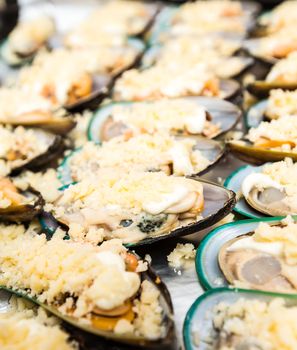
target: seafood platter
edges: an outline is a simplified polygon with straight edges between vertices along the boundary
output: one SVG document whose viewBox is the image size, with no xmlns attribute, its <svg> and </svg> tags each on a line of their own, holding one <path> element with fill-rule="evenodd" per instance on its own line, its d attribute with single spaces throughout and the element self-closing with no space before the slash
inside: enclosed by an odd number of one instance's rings
<svg viewBox="0 0 297 350">
<path fill-rule="evenodd" d="M 184 1 L 86 0 L 24 0 L 0 2 L 0 350 L 134 350 L 138 349 L 233 350 L 297 350 L 297 344 L 297 1 L 284 1 L 267 12 L 255 1 L 209 0 Z"/>
</svg>

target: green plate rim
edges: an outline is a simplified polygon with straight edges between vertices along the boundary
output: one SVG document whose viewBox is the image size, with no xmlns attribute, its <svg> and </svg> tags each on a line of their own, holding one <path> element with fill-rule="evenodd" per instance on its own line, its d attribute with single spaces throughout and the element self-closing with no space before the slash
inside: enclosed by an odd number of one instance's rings
<svg viewBox="0 0 297 350">
<path fill-rule="evenodd" d="M 227 287 L 220 287 L 222 288 L 217 288 L 209 290 L 204 293 L 197 298 L 191 306 L 188 311 L 184 320 L 182 333 L 185 347 L 186 350 L 194 350 L 199 348 L 197 347 L 193 347 L 192 336 L 190 326 L 193 316 L 197 309 L 201 303 L 205 299 L 214 294 L 226 293 L 231 292 L 240 293 L 244 293 L 258 295 L 264 295 L 272 297 L 288 299 L 292 299 L 297 301 L 297 295 L 291 294 L 282 294 L 270 292 L 258 291 L 244 289 L 234 288 L 236 289 L 231 289 Z"/>
<path fill-rule="evenodd" d="M 198 247 L 195 259 L 195 267 L 197 276 L 200 283 L 204 290 L 210 290 L 214 289 L 208 282 L 203 271 L 202 265 L 202 257 L 205 247 L 211 239 L 221 231 L 225 230 L 227 228 L 239 225 L 252 223 L 263 222 L 273 222 L 281 220 L 285 218 L 282 215 L 277 217 L 273 217 L 259 218 L 240 220 L 225 224 L 216 228 L 208 233 L 202 240 Z M 225 287 L 229 289 L 235 290 L 238 288 Z M 297 299 L 297 293 L 296 296 Z"/>
<path fill-rule="evenodd" d="M 223 186 L 230 190 L 229 185 L 230 181 L 240 172 L 245 169 L 249 167 L 252 167 L 252 165 L 247 164 L 239 167 L 230 174 L 228 176 L 224 182 Z M 252 214 L 247 214 L 239 209 L 237 207 L 237 203 L 233 209 L 233 211 L 245 217 L 252 219 L 256 219 L 259 218 L 251 215 Z"/>
</svg>

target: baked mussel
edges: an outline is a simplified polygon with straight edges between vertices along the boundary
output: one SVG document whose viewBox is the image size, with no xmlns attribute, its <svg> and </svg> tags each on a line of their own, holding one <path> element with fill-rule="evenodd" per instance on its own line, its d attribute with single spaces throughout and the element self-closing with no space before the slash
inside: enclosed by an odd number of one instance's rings
<svg viewBox="0 0 297 350">
<path fill-rule="evenodd" d="M 296 270 L 296 263 L 292 255 L 295 247 L 294 238 L 296 227 L 296 223 L 292 217 L 283 218 L 278 217 L 276 218 L 265 218 L 243 221 L 224 226 L 218 229 L 205 238 L 202 248 L 197 257 L 197 269 L 199 273 L 199 277 L 205 288 L 212 288 L 224 285 L 227 286 L 266 291 L 292 294 L 296 294 L 296 280 L 294 271 Z"/>
<path fill-rule="evenodd" d="M 222 158 L 225 152 L 224 145 L 219 141 L 211 140 L 197 136 L 171 136 L 165 133 L 157 133 L 152 135 L 150 134 L 137 135 L 127 140 L 123 137 L 115 137 L 110 141 L 99 144 L 89 142 L 80 148 L 76 149 L 71 153 L 65 157 L 58 169 L 58 176 L 62 184 L 65 185 L 80 181 L 90 173 L 95 173 L 103 168 L 114 167 L 123 171 L 128 171 L 133 168 L 142 171 L 154 172 L 161 171 L 169 175 L 173 174 L 180 176 L 201 174 L 206 172 Z"/>
<path fill-rule="evenodd" d="M 1 49 L 1 56 L 8 65 L 13 66 L 19 66 L 32 61 L 37 52 L 46 46 L 49 39 L 55 32 L 55 24 L 53 19 L 47 16 L 42 16 L 29 20 L 20 22 L 17 25 L 2 44 Z"/>
<path fill-rule="evenodd" d="M 183 332 L 184 341 L 186 349 L 191 350 L 222 350 L 227 348 L 242 349 L 264 349 L 267 347 L 273 349 L 281 349 L 290 341 L 290 350 L 294 349 L 297 342 L 294 321 L 297 310 L 297 301 L 295 296 L 282 294 L 247 290 L 243 289 L 230 290 L 229 288 L 217 288 L 205 293 L 196 300 L 188 312 L 184 323 Z M 283 334 L 289 330 L 288 335 Z"/>
<path fill-rule="evenodd" d="M 8 88 L 2 87 L 0 90 L 0 110 L 1 112 L 0 123 L 3 124 L 15 126 L 34 127 L 38 127 L 51 132 L 62 135 L 67 134 L 76 125 L 71 115 L 63 109 L 53 109 L 51 102 L 44 97 L 16 88 Z"/>
<path fill-rule="evenodd" d="M 38 128 L 25 128 L 21 126 L 14 128 L 7 126 L 0 126 L 1 148 L 0 156 L 1 172 L 2 176 L 9 175 L 7 174 L 15 175 L 24 169 L 35 170 L 39 170 L 46 165 L 55 160 L 63 153 L 65 146 L 63 139 L 60 135 L 56 135 Z"/>
<path fill-rule="evenodd" d="M 187 55 L 182 51 L 183 47 L 179 51 L 169 47 L 167 50 L 160 45 L 156 45 L 149 48 L 143 56 L 141 64 L 142 68 L 147 68 L 157 63 L 165 65 L 173 62 L 176 64 L 183 64 L 189 60 L 190 60 L 196 63 L 200 62 L 208 66 L 212 70 L 213 70 L 218 77 L 222 79 L 228 79 L 236 77 L 242 73 L 252 65 L 254 61 L 252 57 L 234 56 L 231 57 L 222 55 L 214 50 L 205 48 L 202 55 L 199 49 L 199 44 L 197 44 L 197 53 L 194 48 L 187 53 Z M 192 43 L 195 44 L 195 36 Z M 199 56 L 195 57 L 195 52 Z"/>
<path fill-rule="evenodd" d="M 97 142 L 107 141 L 113 138 L 121 135 L 129 137 L 145 132 L 152 133 L 164 130 L 171 134 L 188 136 L 197 135 L 213 138 L 218 136 L 234 127 L 238 121 L 241 115 L 240 110 L 230 102 L 221 100 L 217 98 L 199 97 L 186 97 L 188 98 L 162 100 L 149 102 L 118 102 L 105 105 L 95 112 L 93 117 L 90 122 L 88 129 L 88 139 Z"/>
<path fill-rule="evenodd" d="M 100 246 L 95 246 L 90 243 L 65 240 L 63 231 L 58 232 L 49 240 L 30 225 L 26 230 L 23 226 L 18 227 L 14 225 L 1 228 L 6 231 L 6 238 L 1 241 L 4 248 L 0 258 L 3 269 L 0 275 L 0 284 L 2 288 L 30 300 L 69 324 L 84 331 L 84 336 L 88 338 L 88 333 L 114 341 L 140 347 L 160 347 L 171 344 L 174 340 L 173 309 L 169 293 L 162 281 L 150 268 L 147 262 L 143 260 L 123 247 L 120 241 L 116 240 L 104 243 Z M 42 274 L 38 272 L 41 266 L 50 266 Z M 30 273 L 26 267 L 30 264 Z M 25 248 L 26 254 L 21 254 Z"/>
<path fill-rule="evenodd" d="M 131 69 L 123 73 L 121 77 L 115 82 L 112 95 L 114 100 L 119 101 L 149 101 L 158 100 L 164 98 L 175 98 L 195 96 L 214 97 L 225 99 L 229 99 L 233 97 L 239 92 L 240 86 L 237 81 L 230 79 L 218 79 L 214 73 L 208 69 L 204 64 L 198 63 L 194 64 L 187 62 L 182 65 L 172 63 L 168 65 L 156 64 L 145 69 Z"/>
<path fill-rule="evenodd" d="M 51 207 L 50 213 L 44 213 L 41 219 L 44 230 L 51 235 L 61 223 L 67 230 L 70 237 L 74 236 L 78 239 L 87 239 L 91 236 L 96 243 L 113 238 L 119 238 L 128 246 L 137 246 L 151 243 L 166 238 L 190 234 L 201 230 L 219 221 L 231 211 L 235 204 L 235 194 L 222 187 L 195 177 L 189 178 L 169 176 L 161 172 L 141 172 L 132 170 L 128 173 L 122 173 L 118 168 L 107 168 L 98 172 L 92 177 L 84 179 L 78 183 L 66 186 L 62 190 L 61 195 Z M 79 208 L 75 204 L 77 200 L 81 201 Z M 96 187 L 95 183 L 100 183 L 100 187 Z M 121 192 L 121 196 L 114 195 Z"/>
<path fill-rule="evenodd" d="M 271 90 L 279 89 L 286 90 L 297 90 L 297 68 L 296 70 L 297 54 L 295 50 L 294 52 L 290 53 L 287 58 L 281 60 L 274 65 L 266 77 L 263 81 L 259 80 L 254 81 L 247 85 L 247 90 L 252 94 L 260 98 L 267 98 Z"/>
<path fill-rule="evenodd" d="M 31 188 L 26 189 L 28 190 L 23 191 L 16 187 L 12 180 L 6 177 L 0 177 L 0 193 L 1 197 L 0 214 L 0 221 L 19 222 L 27 222 L 31 220 L 41 213 L 42 209 L 43 209 L 44 201 L 39 192 L 36 191 Z"/>
<path fill-rule="evenodd" d="M 240 140 L 230 141 L 228 144 L 232 152 L 240 158 L 252 163 L 263 163 L 269 161 L 276 161 L 283 160 L 287 157 L 297 160 L 295 143 L 297 139 L 296 136 L 296 117 L 288 115 L 281 118 L 273 120 L 269 122 L 265 121 L 261 122 L 258 126 L 249 129 L 248 134 L 244 136 L 244 138 Z"/>
</svg>

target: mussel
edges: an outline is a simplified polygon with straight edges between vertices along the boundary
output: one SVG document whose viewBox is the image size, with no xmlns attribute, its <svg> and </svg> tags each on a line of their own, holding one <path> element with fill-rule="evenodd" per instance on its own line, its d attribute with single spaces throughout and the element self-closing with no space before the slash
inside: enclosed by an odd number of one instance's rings
<svg viewBox="0 0 297 350">
<path fill-rule="evenodd" d="M 236 56 L 230 57 L 225 57 L 213 56 L 213 52 L 211 50 L 209 56 L 201 57 L 201 62 L 205 63 L 210 69 L 214 71 L 217 76 L 222 79 L 227 79 L 232 78 L 237 76 L 243 72 L 251 66 L 254 62 L 253 58 L 247 57 Z M 149 48 L 144 55 L 141 62 L 141 68 L 147 68 L 157 63 L 161 60 L 162 64 L 166 64 L 165 60 L 162 61 L 162 47 L 158 45 L 159 46 L 153 46 Z M 176 59 L 173 56 L 170 63 L 175 62 L 183 63 L 183 60 L 187 62 L 187 57 L 183 58 L 182 54 L 179 54 Z"/>
<path fill-rule="evenodd" d="M 216 137 L 225 132 L 226 132 L 236 125 L 241 115 L 241 111 L 236 106 L 229 102 L 217 98 L 199 97 L 186 97 L 188 98 L 167 100 L 168 106 L 174 106 L 178 101 L 192 104 L 193 103 L 197 104 L 197 110 L 194 112 L 197 113 L 197 122 L 194 122 L 196 131 L 200 124 L 202 127 L 202 135 L 209 137 Z M 135 108 L 139 108 L 143 105 L 148 107 L 147 102 L 117 102 L 105 105 L 95 112 L 93 117 L 90 122 L 88 129 L 88 137 L 90 141 L 100 142 L 108 140 L 115 136 L 121 135 L 135 131 L 140 126 L 126 125 L 127 121 L 121 120 L 120 115 L 118 116 L 119 120 L 114 120 L 113 110 L 124 108 L 127 112 L 135 106 Z M 185 130 L 173 130 L 168 131 L 173 134 L 179 134 L 190 135 L 190 133 Z M 162 106 L 165 102 L 152 101 L 148 103 Z M 158 123 L 153 127 L 158 130 Z M 208 127 L 203 127 L 205 123 Z M 203 128 L 205 129 L 203 133 Z"/>
<path fill-rule="evenodd" d="M 267 347 L 281 349 L 283 342 L 282 332 L 283 326 L 286 330 L 291 327 L 291 322 L 290 317 L 281 318 L 283 312 L 287 315 L 292 315 L 293 321 L 297 306 L 296 297 L 294 296 L 281 294 L 246 290 L 242 289 L 232 290 L 228 288 L 217 288 L 202 294 L 193 304 L 189 310 L 185 319 L 183 330 L 183 335 L 186 349 L 216 349 L 233 348 L 239 350 L 261 350 Z M 262 315 L 267 321 L 266 326 L 257 327 L 258 323 L 252 320 L 258 320 Z M 292 330 L 290 341 L 294 348 L 296 344 L 296 336 Z M 241 326 L 242 331 L 237 333 L 231 325 Z M 273 323 L 274 327 L 270 327 Z"/>
<path fill-rule="evenodd" d="M 62 231 L 47 241 L 44 235 L 32 232 L 30 228 L 18 236 L 9 238 L 4 242 L 8 249 L 7 254 L 2 255 L 0 259 L 6 272 L 0 272 L 1 288 L 30 300 L 71 325 L 86 332 L 83 336 L 87 337 L 92 334 L 114 341 L 140 347 L 161 346 L 171 346 L 175 338 L 173 319 L 173 307 L 168 290 L 159 277 L 150 268 L 147 262 L 123 248 L 119 242 L 112 243 L 98 247 L 89 244 L 63 240 Z M 52 264 L 51 271 L 55 271 L 55 276 L 51 273 L 39 274 L 41 259 L 46 265 Z M 30 255 L 31 279 L 26 279 L 27 273 L 21 261 L 26 261 Z M 18 252 L 25 246 L 27 256 L 18 259 Z M 63 280 L 67 274 L 68 283 L 62 288 L 58 281 Z M 77 274 L 72 270 L 76 268 L 76 259 L 84 257 L 77 269 Z M 14 272 L 19 272 L 19 277 L 17 282 L 13 279 Z M 44 287 L 39 289 L 37 280 L 43 281 Z M 54 264 L 52 254 L 53 248 L 55 252 Z M 8 247 L 15 247 L 15 252 L 11 251 Z M 58 282 L 59 286 L 54 287 L 53 283 Z M 32 284 L 32 277 L 37 283 Z M 68 263 L 65 265 L 66 254 Z M 9 226 L 4 229 L 9 230 Z"/>
<path fill-rule="evenodd" d="M 127 141 L 121 137 L 115 138 L 111 141 L 100 146 L 99 144 L 89 143 L 80 148 L 74 150 L 70 155 L 66 156 L 58 169 L 58 176 L 62 184 L 65 185 L 80 181 L 90 172 L 94 173 L 105 167 L 115 166 L 122 169 L 122 171 L 128 170 L 133 167 L 143 171 L 162 171 L 169 175 L 173 174 L 178 175 L 200 175 L 206 172 L 220 160 L 225 155 L 225 147 L 220 141 L 210 140 L 203 137 L 195 136 L 178 136 L 172 137 L 162 134 L 142 135 L 136 136 Z M 133 151 L 141 149 L 144 153 L 146 149 L 147 160 L 139 156 Z M 167 146 L 167 151 L 163 148 Z"/>
<path fill-rule="evenodd" d="M 16 175 L 17 174 L 24 169 L 35 170 L 40 170 L 44 165 L 48 164 L 62 154 L 65 149 L 65 145 L 63 139 L 60 135 L 55 135 L 49 132 L 39 129 L 30 128 L 26 129 L 21 126 L 14 129 L 6 127 L 1 127 L 0 130 L 3 148 L 1 154 L 2 172 L 6 174 Z"/>
<path fill-rule="evenodd" d="M 287 157 L 292 158 L 295 162 L 297 159 L 297 153 L 290 151 L 273 150 L 273 149 L 262 147 L 257 147 L 252 143 L 246 140 L 232 141 L 228 142 L 228 147 L 230 148 L 231 152 L 235 154 L 239 158 L 253 164 L 261 164 L 265 162 L 274 161 L 279 161 L 284 159 Z"/>
<path fill-rule="evenodd" d="M 42 16 L 31 20 L 22 22 L 17 25 L 4 42 L 1 47 L 1 55 L 4 60 L 8 64 L 12 66 L 18 66 L 29 62 L 33 59 L 35 55 L 41 48 L 45 46 L 50 36 L 54 34 L 55 30 L 55 26 L 54 22 L 52 18 L 46 16 Z"/>
<path fill-rule="evenodd" d="M 31 220 L 39 214 L 40 214 L 43 208 L 44 202 L 43 198 L 41 197 L 40 193 L 31 188 L 25 191 L 21 192 L 13 183 L 9 178 L 5 178 L 1 177 L 0 180 L 0 191 L 1 195 L 0 216 L 0 221 L 22 222 L 26 222 Z"/>
<path fill-rule="evenodd" d="M 136 242 L 131 241 L 128 236 L 126 239 L 126 246 L 132 247 L 150 244 L 156 241 L 172 237 L 176 237 L 188 235 L 204 229 L 214 224 L 230 213 L 234 206 L 236 201 L 234 192 L 228 190 L 218 185 L 199 178 L 192 177 L 192 179 L 200 182 L 203 187 L 203 194 L 204 202 L 200 218 L 198 218 L 196 222 L 188 223 L 176 228 L 176 214 L 167 216 L 156 215 L 154 219 L 148 217 L 141 223 L 140 227 L 146 237 L 141 236 Z M 67 229 L 69 223 L 64 220 L 58 221 L 51 213 L 43 212 L 40 219 L 43 229 L 48 235 L 52 235 L 61 224 L 65 226 L 65 222 Z M 129 220 L 125 220 L 120 223 L 125 228 L 129 228 L 132 223 L 134 228 L 135 224 Z M 69 186 L 69 185 L 61 189 L 62 191 Z M 184 219 L 186 220 L 187 216 L 183 214 Z M 189 216 L 188 220 L 193 220 Z M 73 215 L 72 220 L 76 219 Z M 154 228 L 157 228 L 156 233 Z M 75 216 L 77 220 L 79 217 Z"/>
<path fill-rule="evenodd" d="M 258 80 L 248 84 L 246 88 L 251 94 L 256 96 L 260 98 L 266 98 L 268 97 L 271 90 L 279 89 L 286 90 L 296 90 L 297 88 L 297 83 L 273 82 L 262 81 Z"/>
</svg>

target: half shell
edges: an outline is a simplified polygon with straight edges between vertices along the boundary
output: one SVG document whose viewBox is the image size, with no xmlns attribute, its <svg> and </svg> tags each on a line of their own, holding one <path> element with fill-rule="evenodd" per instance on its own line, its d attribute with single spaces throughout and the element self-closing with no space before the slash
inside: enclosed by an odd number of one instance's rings
<svg viewBox="0 0 297 350">
<path fill-rule="evenodd" d="M 267 148 L 256 147 L 248 141 L 244 140 L 238 141 L 229 141 L 228 146 L 232 152 L 239 158 L 245 161 L 249 162 L 253 164 L 261 164 L 265 162 L 274 161 L 278 161 L 282 160 L 287 157 L 291 158 L 295 161 L 297 161 L 297 153 L 280 151 L 276 150 L 267 149 Z"/>
<path fill-rule="evenodd" d="M 186 350 L 208 350 L 211 346 L 215 344 L 215 340 L 217 340 L 213 322 L 215 317 L 214 310 L 215 306 L 221 303 L 228 304 L 232 304 L 241 299 L 250 300 L 258 300 L 264 302 L 269 302 L 276 298 L 283 298 L 287 306 L 297 306 L 297 301 L 296 296 L 273 293 L 245 290 L 241 289 L 235 290 L 231 290 L 228 288 L 217 288 L 205 293 L 196 300 L 189 310 L 186 316 L 183 329 L 183 337 Z M 254 349 L 260 349 L 256 341 L 255 340 L 251 342 L 246 342 L 236 348 L 239 350 Z M 194 340 L 199 339 L 199 345 L 197 345 L 197 341 Z M 214 344 L 209 344 L 212 339 Z"/>
<path fill-rule="evenodd" d="M 57 308 L 48 304 L 40 302 L 37 298 L 32 297 L 25 291 L 20 290 L 16 291 L 1 285 L 1 289 L 24 298 L 40 306 L 52 314 L 74 327 L 73 331 L 75 334 L 81 330 L 80 338 L 84 341 L 88 341 L 92 335 L 96 335 L 105 339 L 100 339 L 100 344 L 99 348 L 101 349 L 101 343 L 105 344 L 104 349 L 111 348 L 115 345 L 114 342 L 137 346 L 137 348 L 143 347 L 148 348 L 154 347 L 159 348 L 172 346 L 175 339 L 175 333 L 173 319 L 173 307 L 169 292 L 165 284 L 161 281 L 160 277 L 155 274 L 152 269 L 148 268 L 146 272 L 141 273 L 142 280 L 149 280 L 160 292 L 160 304 L 163 310 L 163 316 L 162 325 L 164 328 L 164 332 L 161 338 L 154 340 L 148 339 L 142 336 L 136 335 L 125 335 L 117 334 L 111 331 L 99 328 L 95 326 L 96 319 L 101 325 L 110 323 L 112 318 L 117 318 L 114 316 L 108 315 L 94 316 L 93 325 L 83 322 L 76 318 L 65 315 L 59 312 Z"/>
<path fill-rule="evenodd" d="M 194 175 L 202 175 L 208 171 L 224 156 L 225 152 L 225 145 L 221 141 L 211 140 L 203 137 L 197 136 L 176 136 L 177 139 L 182 139 L 186 138 L 191 139 L 196 141 L 196 145 L 194 147 L 195 150 L 199 150 L 202 156 L 209 160 L 209 164 L 197 174 L 191 174 Z M 72 183 L 76 181 L 71 174 L 71 157 L 76 153 L 80 152 L 81 148 L 78 148 L 65 157 L 58 169 L 58 177 L 62 184 L 63 185 L 67 185 Z M 99 143 L 97 147 L 100 147 Z"/>
<path fill-rule="evenodd" d="M 200 182 L 203 186 L 204 205 L 203 210 L 201 213 L 202 218 L 196 222 L 180 227 L 171 231 L 164 232 L 159 235 L 154 234 L 152 235 L 148 234 L 147 237 L 135 243 L 127 243 L 126 246 L 133 247 L 151 244 L 157 241 L 168 238 L 185 236 L 194 233 L 196 233 L 216 223 L 229 214 L 232 210 L 236 202 L 235 193 L 221 186 L 196 177 L 190 177 Z M 40 219 L 43 229 L 48 235 L 52 235 L 59 226 L 59 222 L 49 213 L 43 212 Z"/>
<path fill-rule="evenodd" d="M 269 92 L 272 90 L 278 89 L 287 90 L 296 90 L 297 88 L 297 82 L 295 83 L 277 83 L 262 81 L 259 80 L 251 83 L 247 85 L 247 91 L 251 93 L 251 94 L 260 98 L 266 98 L 269 96 Z"/>
<path fill-rule="evenodd" d="M 199 97 L 188 97 L 183 99 L 188 101 L 192 101 L 204 107 L 210 117 L 213 124 L 220 124 L 220 133 L 214 136 L 217 136 L 228 131 L 233 128 L 241 117 L 241 112 L 239 108 L 233 104 L 227 101 L 222 100 L 217 98 Z M 122 106 L 128 106 L 134 103 L 147 103 L 145 102 L 117 102 L 109 104 L 102 107 L 95 112 L 92 118 L 88 127 L 88 139 L 95 142 L 102 142 L 102 131 L 109 117 L 112 117 L 112 112 L 113 108 L 119 105 Z M 154 103 L 153 102 L 146 102 L 148 103 Z"/>
</svg>

